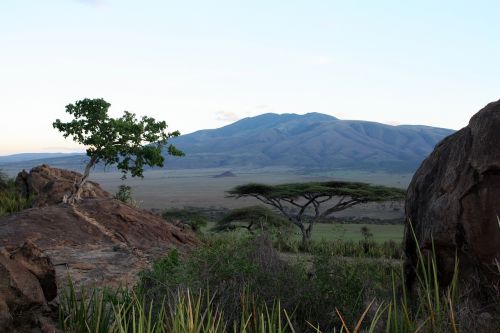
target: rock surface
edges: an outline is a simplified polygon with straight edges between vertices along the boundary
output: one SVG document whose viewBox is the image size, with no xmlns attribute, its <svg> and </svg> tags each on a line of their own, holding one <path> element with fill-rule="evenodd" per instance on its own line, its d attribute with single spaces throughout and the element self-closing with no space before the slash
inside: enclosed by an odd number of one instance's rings
<svg viewBox="0 0 500 333">
<path fill-rule="evenodd" d="M 423 252 L 431 252 L 433 240 L 436 252 L 441 284 L 448 285 L 453 275 L 456 252 L 459 260 L 461 281 L 472 286 L 479 294 L 492 293 L 486 289 L 495 285 L 500 287 L 500 272 L 497 264 L 500 260 L 500 223 L 497 219 L 500 214 L 500 100 L 489 104 L 470 119 L 469 125 L 440 142 L 432 153 L 422 164 L 415 174 L 409 187 L 406 202 L 406 219 L 413 225 L 418 243 Z M 417 248 L 407 223 L 405 234 L 406 270 L 408 280 L 410 285 L 415 278 L 414 269 L 417 259 Z"/>
<path fill-rule="evenodd" d="M 50 261 L 34 244 L 27 242 L 22 246 L 9 253 L 3 247 L 0 251 L 0 332 L 39 332 L 42 327 L 50 324 L 54 320 L 46 316 L 51 314 L 47 301 L 55 297 L 52 288 L 55 284 L 55 278 L 54 269 Z M 49 294 L 51 298 L 44 296 Z M 41 325 L 42 321 L 45 325 Z"/>
<path fill-rule="evenodd" d="M 29 240 L 44 252 L 51 260 L 55 267 L 58 285 L 63 285 L 69 273 L 75 285 L 115 286 L 133 284 L 136 280 L 138 272 L 148 266 L 151 260 L 163 256 L 172 248 L 187 250 L 197 243 L 194 234 L 168 223 L 160 217 L 134 208 L 114 199 L 86 199 L 74 206 L 62 204 L 30 209 L 0 219 L 0 246 L 11 248 Z"/>
<path fill-rule="evenodd" d="M 19 191 L 25 196 L 33 197 L 33 207 L 40 207 L 60 203 L 63 201 L 63 197 L 68 194 L 73 190 L 75 182 L 80 179 L 81 175 L 77 172 L 56 168 L 52 168 L 46 165 L 42 165 L 31 169 L 29 173 L 24 170 L 18 174 L 16 181 L 16 185 Z M 81 196 L 83 198 L 109 198 L 110 194 L 103 190 L 96 182 L 87 181 L 83 189 Z"/>
<path fill-rule="evenodd" d="M 58 315 L 47 305 L 58 301 L 58 290 L 63 290 L 67 285 L 69 275 L 78 291 L 81 286 L 98 287 L 102 286 L 113 287 L 134 285 L 137 280 L 138 273 L 149 266 L 152 261 L 163 256 L 171 249 L 179 249 L 183 253 L 199 242 L 190 230 L 180 228 L 149 212 L 138 209 L 114 199 L 96 183 L 88 182 L 83 192 L 83 200 L 74 205 L 61 203 L 64 196 L 72 190 L 75 179 L 82 177 L 78 173 L 42 165 L 28 172 L 24 171 L 19 174 L 16 181 L 19 190 L 26 196 L 34 196 L 34 207 L 12 215 L 0 218 L 0 332 L 57 332 L 54 317 Z"/>
</svg>

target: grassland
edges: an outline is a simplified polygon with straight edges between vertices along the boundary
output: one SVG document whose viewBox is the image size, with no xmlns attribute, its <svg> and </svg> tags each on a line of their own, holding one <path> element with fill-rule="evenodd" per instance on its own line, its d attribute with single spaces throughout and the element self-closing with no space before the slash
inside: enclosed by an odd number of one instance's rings
<svg viewBox="0 0 500 333">
<path fill-rule="evenodd" d="M 344 241 L 352 241 L 356 242 L 363 239 L 361 232 L 362 227 L 368 227 L 373 236 L 373 240 L 378 243 L 382 243 L 388 241 L 401 242 L 403 237 L 404 225 L 389 225 L 367 224 L 330 224 L 320 223 L 315 226 L 312 237 L 312 241 L 335 241 L 339 240 Z M 213 222 L 209 222 L 203 230 L 204 232 L 208 232 L 216 224 Z M 293 233 L 293 239 L 298 241 L 301 240 L 301 234 L 297 231 Z"/>
<path fill-rule="evenodd" d="M 155 208 L 159 209 L 193 207 L 234 209 L 256 204 L 260 202 L 250 198 L 234 199 L 226 197 L 226 191 L 238 185 L 253 182 L 275 184 L 291 182 L 322 181 L 336 179 L 345 180 L 362 181 L 376 184 L 405 187 L 412 175 L 407 174 L 401 175 L 382 172 L 331 171 L 327 172 L 308 172 L 285 169 L 274 168 L 266 169 L 231 170 L 237 177 L 213 178 L 228 169 L 171 170 L 160 170 L 146 171 L 144 179 L 127 179 L 126 184 L 132 186 L 132 195 L 142 208 L 148 209 Z M 403 217 L 403 207 L 401 203 L 389 203 L 387 204 L 371 204 L 361 205 L 345 211 L 340 212 L 335 216 L 342 217 L 367 217 L 381 219 L 394 219 Z M 122 183 L 119 172 L 91 174 L 91 180 L 98 182 L 111 193 L 115 193 Z"/>
</svg>

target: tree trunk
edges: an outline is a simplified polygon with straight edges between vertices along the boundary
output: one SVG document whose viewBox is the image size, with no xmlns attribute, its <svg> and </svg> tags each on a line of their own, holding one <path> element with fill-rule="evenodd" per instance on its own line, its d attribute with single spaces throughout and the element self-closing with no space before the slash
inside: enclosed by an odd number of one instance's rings
<svg viewBox="0 0 500 333">
<path fill-rule="evenodd" d="M 310 244 L 311 238 L 311 232 L 310 228 L 301 227 L 302 237 L 302 246 L 307 249 Z"/>
<path fill-rule="evenodd" d="M 95 165 L 97 161 L 97 157 L 96 156 L 92 156 L 90 160 L 87 164 L 85 168 L 84 173 L 81 178 L 77 183 L 75 183 L 74 189 L 73 191 L 66 200 L 62 200 L 69 204 L 73 204 L 77 202 L 81 199 L 81 194 L 84 185 L 88 179 L 91 168 Z"/>
</svg>

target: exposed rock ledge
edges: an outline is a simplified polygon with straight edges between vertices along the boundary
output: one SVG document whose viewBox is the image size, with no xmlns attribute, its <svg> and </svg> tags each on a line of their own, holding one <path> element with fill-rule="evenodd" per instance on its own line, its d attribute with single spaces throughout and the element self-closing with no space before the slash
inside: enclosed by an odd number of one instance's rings
<svg viewBox="0 0 500 333">
<path fill-rule="evenodd" d="M 25 321 L 20 316 L 37 313 L 31 305 L 36 304 L 38 308 L 43 309 L 46 303 L 56 297 L 57 291 L 65 287 L 69 275 L 76 286 L 129 286 L 135 284 L 139 272 L 149 266 L 152 261 L 165 255 L 170 250 L 175 248 L 184 253 L 199 242 L 192 231 L 178 227 L 147 211 L 137 209 L 112 198 L 95 183 L 90 183 L 84 195 L 85 199 L 74 205 L 60 203 L 66 191 L 70 190 L 75 179 L 79 174 L 46 166 L 39 166 L 28 173 L 23 171 L 18 177 L 18 185 L 25 195 L 36 193 L 35 207 L 0 219 L 0 272 L 0 300 L 9 295 L 8 302 L 0 302 L 0 322 L 6 325 Z M 18 303 L 25 303 L 23 298 L 17 300 L 15 295 L 30 295 L 36 298 L 29 306 L 19 308 Z M 53 271 L 52 279 L 39 277 L 48 268 L 42 265 L 46 260 Z M 38 323 L 36 327 L 38 333 L 43 323 L 31 316 L 29 320 Z M 23 260 L 25 253 L 32 253 L 33 260 Z M 26 243 L 30 244 L 28 251 L 20 246 Z M 8 313 L 15 313 L 18 319 L 9 317 Z"/>
</svg>

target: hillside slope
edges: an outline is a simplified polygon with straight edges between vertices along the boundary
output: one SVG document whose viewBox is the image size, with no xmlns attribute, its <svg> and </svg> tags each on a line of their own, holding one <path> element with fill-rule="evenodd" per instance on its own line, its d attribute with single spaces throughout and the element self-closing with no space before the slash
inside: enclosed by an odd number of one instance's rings
<svg viewBox="0 0 500 333">
<path fill-rule="evenodd" d="M 373 122 L 344 120 L 317 113 L 310 113 L 304 115 L 286 114 L 282 115 L 266 114 L 251 118 L 246 118 L 227 126 L 217 129 L 200 131 L 177 138 L 174 142 L 178 148 L 186 151 L 186 158 L 169 158 L 169 168 L 179 168 L 238 166 L 257 167 L 280 166 L 295 168 L 321 169 L 344 168 L 399 171 L 414 171 L 439 141 L 455 131 L 425 126 L 392 126 Z"/>
</svg>

